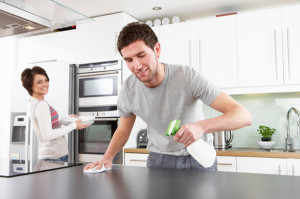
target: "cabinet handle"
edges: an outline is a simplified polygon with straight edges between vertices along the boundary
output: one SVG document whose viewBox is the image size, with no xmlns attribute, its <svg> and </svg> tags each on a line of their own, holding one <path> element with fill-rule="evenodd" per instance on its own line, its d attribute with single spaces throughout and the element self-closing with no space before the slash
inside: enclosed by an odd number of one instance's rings
<svg viewBox="0 0 300 199">
<path fill-rule="evenodd" d="M 281 165 L 278 165 L 278 174 L 281 175 Z"/>
<path fill-rule="evenodd" d="M 191 40 L 189 40 L 189 53 L 188 51 L 189 55 L 189 66 L 191 67 L 192 66 L 191 63 Z"/>
<path fill-rule="evenodd" d="M 30 64 L 35 64 L 46 63 L 51 62 L 55 62 L 59 61 L 56 59 L 52 59 L 54 60 L 45 60 L 34 62 L 27 63 Z"/>
<path fill-rule="evenodd" d="M 217 165 L 228 166 L 232 166 L 234 164 L 230 163 L 217 163 Z"/>
<path fill-rule="evenodd" d="M 131 159 L 128 161 L 137 162 L 147 162 L 147 160 L 137 159 Z"/>
<path fill-rule="evenodd" d="M 115 32 L 115 55 L 117 55 L 118 51 L 117 46 L 118 38 L 118 34 L 116 30 Z"/>
<path fill-rule="evenodd" d="M 292 165 L 292 175 L 295 176 L 295 167 L 296 166 Z"/>
<path fill-rule="evenodd" d="M 274 31 L 274 44 L 275 58 L 275 66 L 276 76 L 276 80 L 278 80 L 278 70 L 277 55 L 277 32 L 275 28 Z"/>
<path fill-rule="evenodd" d="M 198 39 L 198 50 L 199 60 L 198 58 L 199 62 L 198 60 L 198 66 L 199 72 L 202 72 L 202 65 L 201 50 L 201 39 Z"/>
<path fill-rule="evenodd" d="M 291 75 L 290 60 L 290 39 L 289 28 L 287 28 L 287 54 L 288 68 L 288 78 L 291 79 Z"/>
</svg>

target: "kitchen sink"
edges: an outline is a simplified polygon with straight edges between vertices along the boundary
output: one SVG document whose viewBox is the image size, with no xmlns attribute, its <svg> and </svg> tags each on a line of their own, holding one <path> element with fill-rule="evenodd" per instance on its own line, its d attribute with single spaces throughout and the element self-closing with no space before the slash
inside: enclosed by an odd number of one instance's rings
<svg viewBox="0 0 300 199">
<path fill-rule="evenodd" d="M 271 152 L 284 153 L 286 152 L 291 153 L 300 153 L 300 149 L 294 149 L 290 150 L 284 149 L 266 149 L 266 151 Z"/>
</svg>

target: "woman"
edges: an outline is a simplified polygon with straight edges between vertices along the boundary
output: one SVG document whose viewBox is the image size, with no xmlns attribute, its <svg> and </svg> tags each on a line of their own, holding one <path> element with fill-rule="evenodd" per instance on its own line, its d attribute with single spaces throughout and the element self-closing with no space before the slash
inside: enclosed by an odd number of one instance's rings
<svg viewBox="0 0 300 199">
<path fill-rule="evenodd" d="M 36 66 L 32 68 L 33 69 L 28 68 L 23 71 L 21 75 L 22 86 L 26 89 L 31 97 L 30 100 L 30 105 L 29 114 L 36 134 L 39 140 L 39 159 L 43 160 L 56 161 L 68 161 L 68 148 L 66 140 L 65 135 L 75 129 L 82 129 L 87 127 L 91 125 L 81 123 L 81 119 L 74 122 L 67 126 L 62 126 L 58 114 L 55 109 L 50 106 L 47 101 L 44 100 L 44 96 L 48 93 L 49 83 L 49 79 L 47 74 L 45 70 L 40 67 Z M 78 116 L 74 115 L 70 115 L 73 116 Z"/>
</svg>

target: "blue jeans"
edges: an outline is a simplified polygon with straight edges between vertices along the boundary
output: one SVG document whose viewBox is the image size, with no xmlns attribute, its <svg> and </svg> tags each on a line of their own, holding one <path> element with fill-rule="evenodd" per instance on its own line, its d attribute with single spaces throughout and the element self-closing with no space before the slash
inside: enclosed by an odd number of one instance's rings
<svg viewBox="0 0 300 199">
<path fill-rule="evenodd" d="M 147 160 L 147 167 L 158 168 L 163 168 L 182 169 L 189 169 L 208 170 L 217 171 L 217 161 L 216 159 L 212 167 L 205 168 L 196 160 L 190 155 L 183 156 L 179 156 L 163 154 L 152 152 L 150 152 L 150 153 Z"/>
<path fill-rule="evenodd" d="M 41 159 L 44 161 L 59 162 L 67 162 L 68 160 L 68 155 L 66 155 L 59 158 L 55 159 Z"/>
</svg>

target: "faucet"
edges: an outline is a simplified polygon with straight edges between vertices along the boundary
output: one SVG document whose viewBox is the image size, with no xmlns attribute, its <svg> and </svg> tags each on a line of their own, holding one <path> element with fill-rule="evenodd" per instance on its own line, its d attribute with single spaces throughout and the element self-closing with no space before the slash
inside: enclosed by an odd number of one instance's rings
<svg viewBox="0 0 300 199">
<path fill-rule="evenodd" d="M 291 137 L 290 136 L 290 131 L 289 116 L 291 111 L 294 111 L 297 117 L 297 135 L 299 135 L 300 129 L 300 120 L 299 113 L 297 109 L 293 107 L 291 107 L 288 111 L 287 113 L 286 120 L 287 135 L 286 140 L 285 150 L 288 151 L 293 151 L 293 142 Z"/>
</svg>

